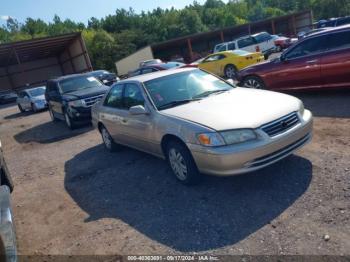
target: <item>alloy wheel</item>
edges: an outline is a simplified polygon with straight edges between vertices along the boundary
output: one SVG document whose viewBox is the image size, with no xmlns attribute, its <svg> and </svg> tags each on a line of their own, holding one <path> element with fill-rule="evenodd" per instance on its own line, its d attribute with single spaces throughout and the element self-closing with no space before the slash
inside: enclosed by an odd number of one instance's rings
<svg viewBox="0 0 350 262">
<path fill-rule="evenodd" d="M 250 78 L 248 79 L 244 82 L 244 86 L 248 88 L 261 89 L 262 89 L 262 87 L 260 83 L 256 79 Z"/>
<path fill-rule="evenodd" d="M 231 78 L 231 79 L 236 77 L 236 69 L 232 66 L 228 66 L 225 70 L 225 74 L 227 78 Z"/>
<path fill-rule="evenodd" d="M 181 154 L 180 152 L 173 148 L 172 147 L 169 151 L 169 161 L 172 169 L 175 174 L 179 180 L 186 180 L 187 176 L 187 172 L 188 172 L 186 164 L 184 158 Z"/>
</svg>

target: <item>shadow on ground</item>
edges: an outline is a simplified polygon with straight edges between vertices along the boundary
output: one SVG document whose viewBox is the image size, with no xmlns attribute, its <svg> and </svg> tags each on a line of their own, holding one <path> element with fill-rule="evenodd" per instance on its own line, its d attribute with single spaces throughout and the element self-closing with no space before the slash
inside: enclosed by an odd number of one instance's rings
<svg viewBox="0 0 350 262">
<path fill-rule="evenodd" d="M 305 108 L 311 110 L 314 116 L 321 117 L 329 117 L 346 118 L 350 118 L 350 89 L 343 89 L 339 90 L 329 90 L 317 91 L 301 92 L 289 93 L 298 97 L 304 102 Z"/>
<path fill-rule="evenodd" d="M 205 177 L 203 183 L 194 187 L 186 187 L 177 182 L 170 172 L 165 162 L 146 154 L 126 148 L 114 154 L 107 152 L 101 144 L 80 153 L 65 163 L 65 188 L 78 205 L 89 215 L 85 222 L 97 220 L 101 218 L 113 218 L 120 219 L 149 238 L 176 250 L 186 252 L 203 251 L 218 248 L 237 243 L 262 227 L 278 216 L 289 207 L 308 189 L 312 176 L 312 165 L 308 160 L 294 155 L 272 166 L 250 174 L 226 178 L 210 177 Z"/>
<path fill-rule="evenodd" d="M 50 121 L 34 126 L 19 133 L 14 136 L 15 140 L 20 143 L 28 143 L 32 142 L 43 143 L 51 143 L 56 142 L 74 137 L 82 134 L 92 130 L 93 129 L 92 125 L 83 126 L 75 130 L 71 130 L 66 126 L 64 122 L 59 121 L 55 122 Z"/>
</svg>

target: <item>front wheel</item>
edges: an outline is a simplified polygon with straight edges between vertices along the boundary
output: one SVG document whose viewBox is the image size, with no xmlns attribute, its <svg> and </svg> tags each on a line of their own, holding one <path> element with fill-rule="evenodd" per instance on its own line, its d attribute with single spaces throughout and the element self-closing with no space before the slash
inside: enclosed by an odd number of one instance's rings
<svg viewBox="0 0 350 262">
<path fill-rule="evenodd" d="M 19 103 L 18 106 L 18 107 L 21 113 L 25 112 L 25 111 Z"/>
<path fill-rule="evenodd" d="M 33 104 L 32 102 L 31 107 L 32 112 L 36 113 L 38 110 L 34 103 Z"/>
<path fill-rule="evenodd" d="M 202 177 L 197 168 L 193 158 L 189 150 L 185 146 L 180 143 L 175 141 L 171 141 L 167 147 L 167 159 L 172 170 L 177 179 L 182 183 L 186 185 L 194 185 L 199 183 Z"/>
<path fill-rule="evenodd" d="M 237 75 L 237 70 L 238 72 L 237 68 L 233 65 L 227 65 L 225 68 L 224 73 L 226 78 L 231 79 L 235 79 Z"/>
<path fill-rule="evenodd" d="M 258 77 L 254 76 L 248 76 L 243 80 L 242 84 L 244 87 L 258 89 L 265 89 L 265 85 L 263 81 Z"/>
<path fill-rule="evenodd" d="M 101 129 L 101 133 L 102 139 L 107 150 L 111 152 L 117 151 L 118 147 L 118 146 L 114 141 L 112 137 L 109 133 L 107 129 L 103 126 Z"/>
</svg>

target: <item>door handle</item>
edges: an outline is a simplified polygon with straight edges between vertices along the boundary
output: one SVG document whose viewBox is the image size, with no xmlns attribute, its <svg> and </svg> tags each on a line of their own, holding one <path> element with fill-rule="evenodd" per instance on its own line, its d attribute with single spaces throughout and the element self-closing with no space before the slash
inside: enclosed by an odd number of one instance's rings
<svg viewBox="0 0 350 262">
<path fill-rule="evenodd" d="M 311 64 L 316 63 L 319 61 L 316 59 L 314 60 L 310 60 L 305 63 Z"/>
<path fill-rule="evenodd" d="M 127 123 L 127 119 L 123 118 L 121 121 L 123 122 L 121 123 Z"/>
</svg>

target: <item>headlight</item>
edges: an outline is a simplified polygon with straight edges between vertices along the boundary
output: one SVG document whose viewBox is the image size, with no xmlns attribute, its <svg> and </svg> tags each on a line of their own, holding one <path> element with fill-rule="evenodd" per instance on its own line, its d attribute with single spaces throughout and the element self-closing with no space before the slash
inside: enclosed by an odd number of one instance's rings
<svg viewBox="0 0 350 262">
<path fill-rule="evenodd" d="M 253 130 L 249 129 L 242 129 L 238 130 L 234 130 L 221 132 L 220 133 L 224 139 L 225 143 L 229 145 L 248 141 L 253 140 L 254 140 L 257 138 L 256 134 Z"/>
<path fill-rule="evenodd" d="M 69 106 L 76 107 L 80 107 L 85 106 L 85 101 L 83 100 L 75 100 L 73 101 L 69 101 L 68 104 Z"/>
<path fill-rule="evenodd" d="M 225 144 L 221 136 L 217 133 L 201 133 L 203 134 L 198 134 L 198 136 L 197 137 L 200 143 L 205 146 L 220 146 L 225 145 Z"/>
<path fill-rule="evenodd" d="M 304 114 L 304 109 L 305 111 L 303 102 L 301 102 L 300 105 L 299 109 L 299 113 L 302 117 Z"/>
</svg>

